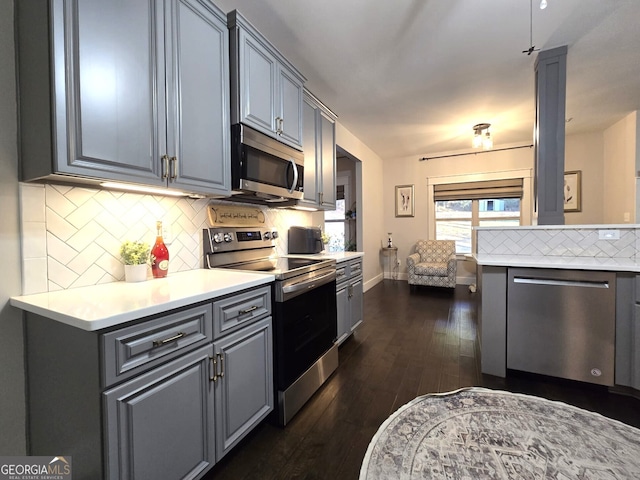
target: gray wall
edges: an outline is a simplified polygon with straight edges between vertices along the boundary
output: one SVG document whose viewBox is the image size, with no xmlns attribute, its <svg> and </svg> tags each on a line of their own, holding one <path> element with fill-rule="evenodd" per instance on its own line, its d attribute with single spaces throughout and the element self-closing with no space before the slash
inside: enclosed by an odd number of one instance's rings
<svg viewBox="0 0 640 480">
<path fill-rule="evenodd" d="M 3 255 L 0 277 L 0 455 L 21 455 L 26 453 L 25 422 L 25 398 L 22 315 L 20 311 L 8 305 L 8 297 L 21 294 L 21 283 L 19 231 L 18 176 L 16 100 L 15 95 L 15 66 L 14 49 L 13 0 L 0 0 L 0 209 L 0 251 Z"/>
</svg>

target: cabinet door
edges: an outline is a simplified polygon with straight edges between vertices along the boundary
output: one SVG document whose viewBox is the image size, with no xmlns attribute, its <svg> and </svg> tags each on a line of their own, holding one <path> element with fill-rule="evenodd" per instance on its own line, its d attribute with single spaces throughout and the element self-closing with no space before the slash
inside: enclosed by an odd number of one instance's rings
<svg viewBox="0 0 640 480">
<path fill-rule="evenodd" d="M 210 379 L 210 360 L 214 350 L 209 345 L 121 385 L 104 393 L 106 439 L 105 444 L 107 479 L 122 480 L 131 479 L 192 478 L 207 470 L 215 463 L 213 385 Z"/>
<path fill-rule="evenodd" d="M 266 134 L 274 136 L 276 129 L 276 85 L 277 65 L 275 57 L 262 46 L 256 39 L 242 28 L 239 35 L 239 52 L 240 72 L 239 76 L 240 88 L 240 121 Z"/>
<path fill-rule="evenodd" d="M 363 321 L 363 288 L 362 279 L 360 278 L 354 281 L 351 281 L 350 286 L 350 309 L 351 331 L 355 330 Z"/>
<path fill-rule="evenodd" d="M 172 67 L 168 73 L 170 96 L 168 126 L 168 150 L 171 160 L 170 185 L 191 191 L 227 195 L 230 189 L 230 143 L 229 98 L 229 43 L 225 17 L 212 3 L 199 0 L 171 0 L 167 17 L 172 21 L 172 33 L 167 50 L 167 58 L 172 60 Z"/>
<path fill-rule="evenodd" d="M 317 158 L 317 148 L 316 107 L 305 98 L 303 105 L 303 133 L 304 155 L 304 195 L 302 203 L 319 206 L 319 196 L 318 183 L 321 170 L 321 165 L 318 169 Z"/>
<path fill-rule="evenodd" d="M 303 83 L 291 72 L 280 64 L 278 67 L 278 92 L 276 97 L 278 101 L 277 115 L 280 119 L 280 128 L 276 125 L 280 140 L 293 146 L 301 148 L 303 144 Z"/>
<path fill-rule="evenodd" d="M 335 129 L 335 121 L 320 109 L 319 114 L 320 135 L 321 143 L 319 154 L 321 158 L 321 166 L 322 184 L 321 188 L 322 196 L 322 208 L 335 209 L 336 205 L 336 152 Z M 350 208 L 350 206 L 345 207 Z"/>
<path fill-rule="evenodd" d="M 223 456 L 273 410 L 273 382 L 272 333 L 271 316 L 237 332 L 229 335 L 214 343 L 217 367 L 215 385 L 216 425 L 216 457 L 219 461 Z"/>
<path fill-rule="evenodd" d="M 55 170 L 59 172 L 100 178 L 143 182 L 160 186 L 166 183 L 161 177 L 160 156 L 166 151 L 164 33 L 164 11 L 147 0 L 136 0 L 116 3 L 99 0 L 69 1 L 51 2 L 54 67 L 54 84 L 56 140 Z"/>
<path fill-rule="evenodd" d="M 351 334 L 350 313 L 348 291 L 348 287 L 345 283 L 342 287 L 338 287 L 336 296 L 337 304 L 337 343 L 340 344 Z"/>
</svg>

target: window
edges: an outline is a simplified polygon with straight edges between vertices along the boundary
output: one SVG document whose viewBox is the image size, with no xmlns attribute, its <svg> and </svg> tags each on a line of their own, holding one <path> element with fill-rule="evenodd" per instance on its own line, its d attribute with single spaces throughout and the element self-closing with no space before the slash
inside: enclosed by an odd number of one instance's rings
<svg viewBox="0 0 640 480">
<path fill-rule="evenodd" d="M 456 240 L 456 253 L 471 253 L 474 249 L 475 240 L 472 236 L 472 228 L 476 226 L 518 226 L 521 222 L 522 179 L 509 179 L 490 181 L 435 185 L 434 189 L 435 211 L 435 239 Z"/>
<path fill-rule="evenodd" d="M 351 249 L 352 242 L 351 239 L 350 221 L 354 214 L 350 212 L 347 208 L 349 197 L 348 178 L 338 177 L 336 188 L 336 210 L 330 211 L 325 211 L 324 216 L 325 216 L 324 231 L 329 237 L 329 242 L 327 246 L 327 251 L 332 252 L 341 252 Z"/>
</svg>

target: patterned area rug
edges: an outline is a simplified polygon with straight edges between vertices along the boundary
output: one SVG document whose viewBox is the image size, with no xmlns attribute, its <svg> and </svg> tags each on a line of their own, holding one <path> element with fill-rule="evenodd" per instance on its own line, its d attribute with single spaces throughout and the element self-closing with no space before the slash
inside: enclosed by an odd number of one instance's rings
<svg viewBox="0 0 640 480">
<path fill-rule="evenodd" d="M 640 479 L 640 430 L 617 421 L 562 403 L 531 396 L 478 388 L 471 388 L 443 394 L 428 395 L 417 398 L 402 407 L 383 423 L 369 445 L 360 472 L 360 480 L 397 479 L 555 479 L 559 480 L 574 479 Z"/>
</svg>

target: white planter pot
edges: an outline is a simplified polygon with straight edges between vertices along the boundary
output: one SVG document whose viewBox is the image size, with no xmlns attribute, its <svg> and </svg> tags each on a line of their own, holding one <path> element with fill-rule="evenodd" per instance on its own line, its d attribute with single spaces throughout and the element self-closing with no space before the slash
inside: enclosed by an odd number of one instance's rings
<svg viewBox="0 0 640 480">
<path fill-rule="evenodd" d="M 138 265 L 124 265 L 125 275 L 125 282 L 137 282 L 146 281 L 147 275 L 148 265 L 144 264 Z"/>
</svg>

